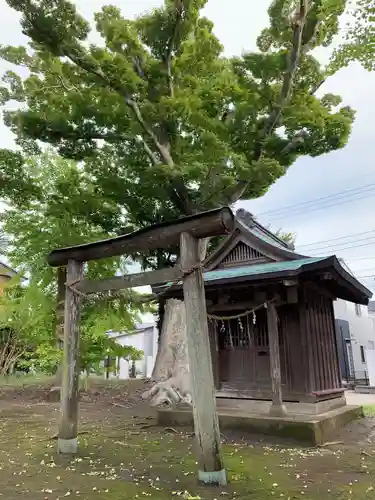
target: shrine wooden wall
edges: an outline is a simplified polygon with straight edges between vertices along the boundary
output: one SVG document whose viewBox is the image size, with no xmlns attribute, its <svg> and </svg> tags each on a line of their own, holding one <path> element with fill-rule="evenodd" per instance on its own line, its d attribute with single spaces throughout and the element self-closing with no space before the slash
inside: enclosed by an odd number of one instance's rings
<svg viewBox="0 0 375 500">
<path fill-rule="evenodd" d="M 307 287 L 300 290 L 299 303 L 278 306 L 281 377 L 282 381 L 283 399 L 287 401 L 311 401 L 324 399 L 340 395 L 341 381 L 339 374 L 332 299 Z M 271 395 L 271 387 L 268 334 L 265 314 L 265 310 L 259 310 L 254 324 L 251 316 L 238 320 L 210 323 L 211 350 L 216 388 L 230 397 L 268 399 Z"/>
<path fill-rule="evenodd" d="M 269 342 L 266 320 L 266 311 L 260 309 L 257 313 L 255 324 L 251 315 L 241 319 L 241 325 L 237 324 L 237 320 L 210 323 L 211 343 L 215 343 L 215 347 L 212 347 L 213 367 L 217 389 L 234 397 L 269 399 L 271 395 L 271 384 Z M 304 361 L 300 325 L 299 304 L 289 304 L 278 307 L 281 377 L 284 400 L 295 401 L 303 400 L 308 389 L 305 385 L 306 372 L 306 365 Z"/>
<path fill-rule="evenodd" d="M 304 332 L 305 350 L 307 356 L 308 368 L 307 388 L 312 394 L 322 395 L 331 393 L 341 389 L 341 382 L 336 342 L 336 338 L 334 320 L 333 303 L 332 299 L 306 286 L 303 292 L 303 301 L 301 304 L 301 325 Z"/>
</svg>

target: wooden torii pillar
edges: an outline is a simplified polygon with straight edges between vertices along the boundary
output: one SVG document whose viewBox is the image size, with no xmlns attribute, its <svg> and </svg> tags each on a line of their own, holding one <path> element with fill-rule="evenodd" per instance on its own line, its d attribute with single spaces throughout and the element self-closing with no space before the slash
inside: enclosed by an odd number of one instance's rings
<svg viewBox="0 0 375 500">
<path fill-rule="evenodd" d="M 270 365 L 272 388 L 272 401 L 270 409 L 270 415 L 276 417 L 281 417 L 286 415 L 286 408 L 283 403 L 282 394 L 281 371 L 280 362 L 279 330 L 278 327 L 278 317 L 276 307 L 273 301 L 266 302 L 267 312 L 267 321 L 269 340 Z"/>
<path fill-rule="evenodd" d="M 79 389 L 79 329 L 80 301 L 82 294 L 87 294 L 174 281 L 182 278 L 187 321 L 187 342 L 189 362 L 191 376 L 194 424 L 197 445 L 198 477 L 202 483 L 224 485 L 227 481 L 221 451 L 219 423 L 216 408 L 216 401 L 209 340 L 202 266 L 199 257 L 199 239 L 222 235 L 233 230 L 235 219 L 231 210 L 226 207 L 167 223 L 161 224 L 119 237 L 73 247 L 55 250 L 48 255 L 48 263 L 52 266 L 67 266 L 64 324 L 64 358 L 61 390 L 60 417 L 58 440 L 58 453 L 75 454 L 78 448 L 77 436 Z M 181 265 L 172 268 L 93 281 L 83 279 L 83 271 L 84 263 L 93 260 L 155 249 L 172 247 L 180 244 L 180 257 Z"/>
</svg>

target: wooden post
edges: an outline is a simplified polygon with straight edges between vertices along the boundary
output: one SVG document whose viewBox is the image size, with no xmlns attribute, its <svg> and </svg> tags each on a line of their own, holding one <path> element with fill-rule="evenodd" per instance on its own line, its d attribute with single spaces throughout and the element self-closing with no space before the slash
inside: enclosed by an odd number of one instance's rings
<svg viewBox="0 0 375 500">
<path fill-rule="evenodd" d="M 270 360 L 270 366 L 272 386 L 272 402 L 269 415 L 282 417 L 286 414 L 286 409 L 283 403 L 282 398 L 281 375 L 280 360 L 279 337 L 277 318 L 277 313 L 275 305 L 271 302 L 267 302 L 267 320 L 269 340 Z"/>
<path fill-rule="evenodd" d="M 67 272 L 66 267 L 61 267 L 57 269 L 57 296 L 56 305 L 55 328 L 55 333 L 56 343 L 57 347 L 60 347 L 63 341 L 64 323 L 64 318 L 65 310 L 64 312 L 65 302 L 65 285 L 67 277 Z"/>
<path fill-rule="evenodd" d="M 73 454 L 77 452 L 77 435 L 80 367 L 79 366 L 79 321 L 80 313 L 79 309 L 80 301 L 80 295 L 71 289 L 70 285 L 83 278 L 83 263 L 71 260 L 69 260 L 67 271 L 67 283 L 65 295 L 64 338 L 64 352 L 61 394 L 60 413 L 60 421 L 58 439 L 58 453 Z"/>
<path fill-rule="evenodd" d="M 182 233 L 180 249 L 181 266 L 186 275 L 183 281 L 184 300 L 186 311 L 186 326 L 189 369 L 191 377 L 194 424 L 198 454 L 198 479 L 206 484 L 226 485 L 227 481 L 226 472 L 224 468 L 221 450 L 219 425 L 216 408 L 216 392 L 214 385 L 207 319 L 204 284 L 202 271 L 199 267 L 199 241 L 187 233 Z"/>
<path fill-rule="evenodd" d="M 55 333 L 56 345 L 58 349 L 62 349 L 63 347 L 64 326 L 65 304 L 65 285 L 67 277 L 67 272 L 66 267 L 61 267 L 57 269 L 57 296 L 56 305 L 55 328 Z M 57 391 L 61 387 L 62 373 L 62 360 L 57 368 L 56 377 L 56 382 L 55 382 Z"/>
</svg>

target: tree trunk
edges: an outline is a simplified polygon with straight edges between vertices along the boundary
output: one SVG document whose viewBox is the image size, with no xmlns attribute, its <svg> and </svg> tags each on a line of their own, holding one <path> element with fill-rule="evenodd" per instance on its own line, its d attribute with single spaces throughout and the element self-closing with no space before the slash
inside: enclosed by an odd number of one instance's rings
<svg viewBox="0 0 375 500">
<path fill-rule="evenodd" d="M 151 389 L 143 394 L 143 399 L 150 399 L 151 406 L 173 406 L 180 403 L 184 403 L 191 404 L 192 400 L 186 337 L 186 321 L 185 306 L 183 301 L 175 299 L 170 299 L 166 302 L 164 318 L 161 333 L 159 337 L 159 346 L 152 377 L 155 384 Z"/>
<path fill-rule="evenodd" d="M 183 301 L 176 299 L 169 299 L 166 303 L 165 308 L 163 322 L 159 336 L 159 345 L 151 380 L 155 382 L 154 386 L 143 394 L 143 399 L 149 399 L 151 406 L 174 406 L 178 404 L 192 404 L 191 385 L 189 370 L 189 365 L 187 347 L 185 306 Z M 210 238 L 204 238 L 199 241 L 199 256 L 201 263 L 205 259 Z"/>
</svg>

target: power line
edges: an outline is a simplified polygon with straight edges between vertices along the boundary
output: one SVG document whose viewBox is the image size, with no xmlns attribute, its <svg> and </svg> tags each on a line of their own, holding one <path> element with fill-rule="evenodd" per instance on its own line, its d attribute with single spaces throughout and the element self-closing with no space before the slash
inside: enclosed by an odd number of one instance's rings
<svg viewBox="0 0 375 500">
<path fill-rule="evenodd" d="M 348 245 L 359 242 L 365 242 L 374 243 L 375 245 L 375 241 L 371 241 L 375 239 L 375 235 L 370 237 L 355 239 L 357 240 L 343 242 L 331 245 L 327 245 L 322 247 L 309 249 L 308 251 L 312 252 L 317 251 L 319 252 L 324 251 L 328 251 L 331 249 L 336 249 L 340 250 L 340 248 L 344 245 Z"/>
<path fill-rule="evenodd" d="M 375 254 L 374 256 L 370 256 L 356 257 L 348 257 L 347 260 L 356 261 L 368 260 L 372 260 L 375 259 Z"/>
<path fill-rule="evenodd" d="M 345 204 L 351 203 L 365 199 L 370 198 L 375 196 L 375 191 L 371 191 L 369 194 L 352 199 L 345 200 L 341 200 L 340 203 L 333 203 L 315 207 L 307 207 L 307 209 L 299 212 L 286 213 L 277 217 L 270 217 L 271 222 L 273 221 L 285 219 L 287 216 L 288 218 L 308 214 L 317 211 L 336 207 L 341 206 Z"/>
<path fill-rule="evenodd" d="M 354 249 L 361 247 L 372 245 L 374 245 L 375 243 L 375 242 L 370 242 L 372 243 L 367 243 L 353 246 L 345 248 L 337 249 L 339 252 L 347 250 Z M 325 251 L 324 250 L 323 255 L 330 251 L 329 250 L 329 249 Z M 320 248 L 319 250 L 319 254 L 321 252 Z"/>
<path fill-rule="evenodd" d="M 372 268 L 362 269 L 357 270 L 359 271 L 353 271 L 353 273 L 359 272 L 364 273 L 371 272 L 375 272 L 375 270 L 372 266 Z"/>
<path fill-rule="evenodd" d="M 295 204 L 285 206 L 278 209 L 269 210 L 269 211 L 262 212 L 257 216 L 268 216 L 274 214 L 278 214 L 284 211 L 289 211 L 296 208 L 301 207 L 305 208 L 306 205 L 313 204 L 326 201 L 332 201 L 340 197 L 344 197 L 350 196 L 354 194 L 360 194 L 365 191 L 372 191 L 375 187 L 375 183 L 372 183 L 364 185 L 358 187 L 345 190 L 321 197 L 316 198 Z"/>
<path fill-rule="evenodd" d="M 320 240 L 315 242 L 310 243 L 301 245 L 298 245 L 299 248 L 303 247 L 307 247 L 319 245 L 323 243 L 327 243 L 340 240 L 354 237 L 361 236 L 366 234 L 375 233 L 375 229 L 371 230 L 358 233 L 352 233 L 345 236 L 324 240 Z"/>
</svg>

